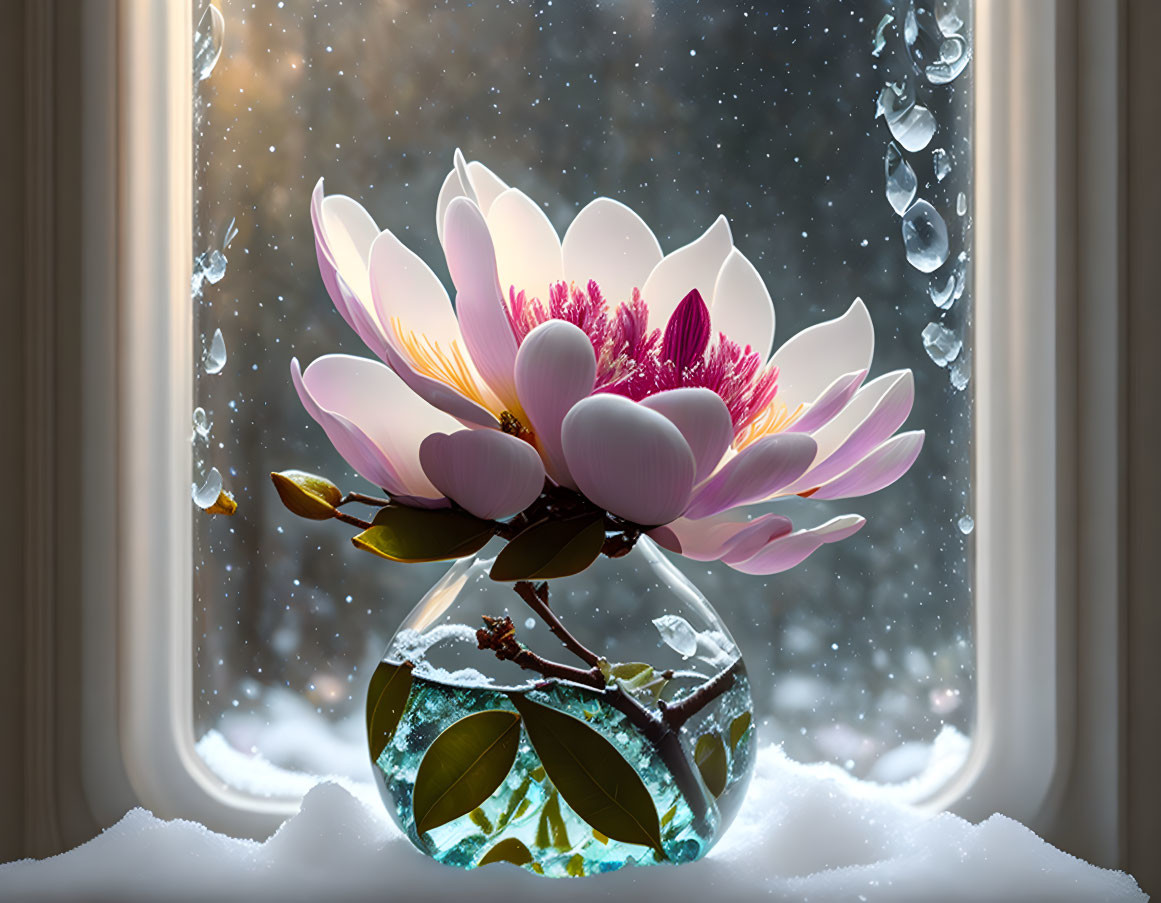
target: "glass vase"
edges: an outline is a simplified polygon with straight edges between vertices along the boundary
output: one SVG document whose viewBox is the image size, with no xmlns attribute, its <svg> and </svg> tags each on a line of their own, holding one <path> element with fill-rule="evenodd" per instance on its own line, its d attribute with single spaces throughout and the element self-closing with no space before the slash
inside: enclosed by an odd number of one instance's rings
<svg viewBox="0 0 1161 903">
<path fill-rule="evenodd" d="M 543 582 L 502 583 L 488 577 L 493 559 L 480 556 L 458 560 L 422 599 L 395 634 L 371 680 L 367 703 L 369 748 L 379 789 L 390 813 L 415 846 L 440 862 L 469 869 L 503 860 L 551 877 L 580 876 L 636 865 L 689 862 L 704 856 L 729 826 L 746 791 L 755 758 L 751 693 L 737 646 L 706 598 L 644 537 L 626 555 L 599 560 L 579 575 Z"/>
</svg>

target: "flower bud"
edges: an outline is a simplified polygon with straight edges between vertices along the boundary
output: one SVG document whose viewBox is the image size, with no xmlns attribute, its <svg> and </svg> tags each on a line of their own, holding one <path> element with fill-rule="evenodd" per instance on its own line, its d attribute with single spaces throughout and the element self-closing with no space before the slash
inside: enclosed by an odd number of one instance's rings
<svg viewBox="0 0 1161 903">
<path fill-rule="evenodd" d="M 304 518 L 322 520 L 334 517 L 337 512 L 336 507 L 342 499 L 342 493 L 335 484 L 323 477 L 301 471 L 292 470 L 284 472 L 271 472 L 271 479 L 285 507 L 293 513 Z"/>
<path fill-rule="evenodd" d="M 237 509 L 237 503 L 232 496 L 223 490 L 219 492 L 218 497 L 214 503 L 205 509 L 206 513 L 213 514 L 219 514 L 230 516 L 234 514 Z"/>
</svg>

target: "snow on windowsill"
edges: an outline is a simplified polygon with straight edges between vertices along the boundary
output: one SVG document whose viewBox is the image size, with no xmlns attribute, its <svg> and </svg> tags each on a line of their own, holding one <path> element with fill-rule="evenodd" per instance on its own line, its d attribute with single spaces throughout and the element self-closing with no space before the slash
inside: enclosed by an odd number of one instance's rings
<svg viewBox="0 0 1161 903">
<path fill-rule="evenodd" d="M 648 901 L 724 899 L 829 901 L 992 900 L 1114 901 L 1147 899 L 1130 876 L 1092 866 L 1052 847 L 1020 824 L 997 814 L 977 826 L 949 813 L 928 816 L 832 766 L 793 763 L 774 745 L 761 750 L 751 790 L 734 826 L 705 860 L 681 867 L 655 866 L 586 879 L 549 881 L 503 863 L 470 873 L 436 864 L 413 849 L 386 815 L 371 785 L 345 779 L 318 782 L 307 792 L 300 809 L 266 842 L 233 839 L 188 821 L 163 821 L 137 808 L 93 840 L 59 857 L 0 865 L 0 900 L 191 900 L 195 899 L 437 901 L 542 901 L 551 895 L 553 903 L 598 899 Z M 226 754 L 225 740 L 211 738 L 200 745 L 204 754 Z M 290 773 L 269 765 L 265 779 L 291 780 Z"/>
</svg>

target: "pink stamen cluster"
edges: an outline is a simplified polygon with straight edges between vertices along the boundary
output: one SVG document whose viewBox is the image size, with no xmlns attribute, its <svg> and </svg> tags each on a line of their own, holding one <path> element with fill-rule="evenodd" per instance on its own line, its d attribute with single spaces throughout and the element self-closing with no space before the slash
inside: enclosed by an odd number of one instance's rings
<svg viewBox="0 0 1161 903">
<path fill-rule="evenodd" d="M 518 344 L 538 325 L 550 319 L 562 319 L 575 325 L 589 336 L 597 359 L 596 392 L 616 393 L 638 401 L 665 390 L 686 387 L 706 387 L 720 396 L 729 410 L 735 431 L 740 431 L 770 404 L 777 391 L 777 367 L 765 364 L 759 354 L 719 333 L 716 344 L 709 348 L 711 331 L 709 311 L 696 288 L 681 301 L 663 331 L 648 328 L 648 306 L 636 288 L 631 301 L 620 304 L 610 317 L 610 309 L 596 282 L 591 279 L 583 289 L 560 281 L 550 286 L 548 305 L 511 287 L 506 311 Z"/>
</svg>

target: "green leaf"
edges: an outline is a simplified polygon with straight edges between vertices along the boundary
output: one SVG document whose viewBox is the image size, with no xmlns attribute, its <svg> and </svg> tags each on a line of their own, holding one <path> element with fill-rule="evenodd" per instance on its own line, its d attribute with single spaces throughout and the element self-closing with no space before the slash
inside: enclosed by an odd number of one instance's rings
<svg viewBox="0 0 1161 903">
<path fill-rule="evenodd" d="M 380 662 L 372 676 L 368 692 L 367 707 L 367 722 L 368 738 L 372 761 L 376 761 L 392 738 L 397 728 L 409 697 L 412 681 L 410 661 L 399 664 Z"/>
<path fill-rule="evenodd" d="M 505 710 L 488 710 L 469 715 L 455 722 L 440 734 L 429 748 L 419 766 L 413 792 L 413 813 L 418 832 L 422 834 L 472 811 L 486 801 L 503 782 L 515 761 L 520 737 L 520 715 Z"/>
<path fill-rule="evenodd" d="M 406 562 L 426 562 L 462 558 L 479 551 L 492 536 L 496 526 L 494 522 L 481 519 L 462 511 L 451 509 L 419 509 L 393 503 L 380 509 L 374 518 L 373 525 L 351 539 L 356 547 L 393 561 Z"/>
<path fill-rule="evenodd" d="M 725 747 L 720 735 L 714 730 L 698 737 L 695 745 L 694 758 L 707 788 L 716 799 L 724 791 L 728 778 L 728 764 Z"/>
<path fill-rule="evenodd" d="M 656 703 L 668 683 L 667 679 L 657 674 L 651 665 L 637 662 L 610 664 L 602 660 L 599 666 L 607 681 L 616 681 L 622 688 L 640 699 Z"/>
<path fill-rule="evenodd" d="M 655 806 L 648 790 L 633 768 L 604 737 L 578 719 L 513 694 L 510 698 L 522 717 L 530 740 L 551 780 L 565 801 L 590 827 L 615 840 L 648 846 L 661 852 L 660 828 Z"/>
<path fill-rule="evenodd" d="M 469 819 L 486 835 L 490 835 L 493 831 L 493 826 L 482 808 L 476 807 L 469 815 Z"/>
<path fill-rule="evenodd" d="M 572 856 L 568 861 L 566 865 L 566 873 L 571 877 L 582 877 L 585 875 L 584 866 L 584 860 L 581 854 L 577 853 Z"/>
<path fill-rule="evenodd" d="M 729 730 L 730 742 L 731 749 L 735 749 L 750 727 L 752 722 L 752 714 L 748 711 L 732 720 Z"/>
<path fill-rule="evenodd" d="M 507 838 L 495 844 L 481 859 L 477 865 L 479 867 L 498 862 L 507 862 L 520 866 L 528 865 L 534 861 L 531 852 L 523 842 L 516 838 Z"/>
<path fill-rule="evenodd" d="M 516 813 L 519 806 L 523 803 L 527 802 L 526 797 L 532 783 L 532 777 L 526 777 L 514 792 L 510 795 L 508 803 L 496 826 L 496 830 L 500 831 L 504 829 Z"/>
<path fill-rule="evenodd" d="M 554 790 L 542 807 L 535 840 L 537 846 L 543 848 L 554 848 L 561 851 L 568 851 L 572 846 L 560 807 L 560 797 L 558 791 Z"/>
<path fill-rule="evenodd" d="M 600 511 L 563 519 L 547 519 L 536 522 L 510 540 L 498 556 L 490 572 L 492 579 L 503 582 L 522 580 L 544 580 L 570 576 L 584 570 L 598 558 L 605 539 L 604 516 Z"/>
</svg>

